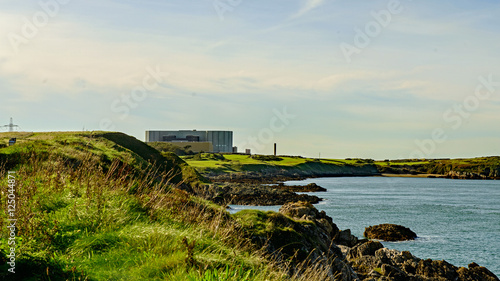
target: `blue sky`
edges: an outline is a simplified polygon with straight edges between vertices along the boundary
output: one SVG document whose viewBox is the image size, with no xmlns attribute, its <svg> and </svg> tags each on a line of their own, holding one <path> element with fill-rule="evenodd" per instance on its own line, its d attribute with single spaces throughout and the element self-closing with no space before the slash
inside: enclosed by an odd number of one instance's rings
<svg viewBox="0 0 500 281">
<path fill-rule="evenodd" d="M 500 106 L 500 81 L 500 1 L 428 1 L 392 0 L 378 1 L 279 0 L 115 1 L 95 1 L 61 0 L 21 1 L 5 0 L 0 3 L 0 120 L 7 124 L 11 116 L 25 131 L 63 131 L 111 129 L 124 132 L 144 141 L 144 130 L 164 129 L 233 130 L 235 144 L 239 149 L 250 148 L 256 153 L 272 153 L 273 143 L 277 141 L 279 154 L 345 158 L 474 157 L 500 154 L 500 133 L 498 129 Z"/>
</svg>

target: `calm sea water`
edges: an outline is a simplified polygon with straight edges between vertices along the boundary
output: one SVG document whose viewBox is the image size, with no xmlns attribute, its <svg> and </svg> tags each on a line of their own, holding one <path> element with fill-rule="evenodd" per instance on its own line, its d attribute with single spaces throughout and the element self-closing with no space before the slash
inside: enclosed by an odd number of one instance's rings
<svg viewBox="0 0 500 281">
<path fill-rule="evenodd" d="M 408 227 L 418 234 L 418 240 L 402 242 L 383 242 L 385 247 L 400 250 L 408 250 L 417 257 L 445 260 L 457 266 L 466 266 L 473 261 L 485 267 L 500 277 L 500 181 L 484 181 L 414 178 L 358 177 L 347 177 L 345 178 L 320 178 L 286 182 L 290 185 L 316 183 L 329 191 L 315 194 L 326 200 L 316 205 L 319 210 L 323 210 L 330 216 L 340 229 L 351 229 L 352 234 L 362 238 L 364 228 L 373 225 L 385 223 L 399 224 Z M 264 208 L 270 210 L 278 210 L 279 206 Z M 237 210 L 243 207 L 232 206 Z"/>
</svg>

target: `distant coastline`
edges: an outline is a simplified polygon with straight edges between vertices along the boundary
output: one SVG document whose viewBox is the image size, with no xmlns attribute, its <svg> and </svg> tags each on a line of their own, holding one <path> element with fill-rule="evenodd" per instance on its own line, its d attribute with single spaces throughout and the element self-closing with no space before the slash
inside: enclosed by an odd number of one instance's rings
<svg viewBox="0 0 500 281">
<path fill-rule="evenodd" d="M 445 175 L 435 174 L 398 174 L 384 173 L 379 176 L 384 177 L 403 177 L 420 178 L 446 178 L 446 176 Z"/>
<path fill-rule="evenodd" d="M 377 161 L 370 159 L 322 159 L 306 158 L 298 156 L 281 156 L 222 154 L 201 153 L 193 156 L 183 156 L 182 158 L 204 176 L 215 182 L 233 182 L 272 183 L 309 178 L 324 177 L 369 176 L 438 178 L 466 179 L 500 179 L 500 157 L 483 157 L 467 159 L 418 159 Z"/>
</svg>

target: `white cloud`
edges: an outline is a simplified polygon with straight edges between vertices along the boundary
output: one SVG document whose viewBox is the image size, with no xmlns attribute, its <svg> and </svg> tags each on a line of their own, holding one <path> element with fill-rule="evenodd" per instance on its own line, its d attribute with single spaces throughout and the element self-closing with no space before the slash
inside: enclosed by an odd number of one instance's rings
<svg viewBox="0 0 500 281">
<path fill-rule="evenodd" d="M 299 9 L 286 1 L 286 7 L 261 1 L 264 15 L 257 18 L 248 5 L 241 5 L 230 21 L 220 22 L 208 4 L 206 14 L 191 11 L 192 6 L 184 5 L 186 15 L 180 15 L 168 9 L 152 12 L 146 7 L 123 14 L 116 12 L 111 19 L 104 15 L 106 10 L 126 10 L 108 1 L 108 7 L 90 18 L 62 16 L 51 22 L 15 55 L 4 35 L 4 44 L 0 44 L 0 90 L 11 101 L 10 108 L 37 107 L 36 113 L 53 112 L 55 121 L 61 114 L 66 123 L 85 124 L 104 117 L 116 118 L 110 107 L 111 102 L 140 84 L 147 67 L 157 67 L 171 74 L 126 120 L 116 120 L 117 129 L 142 137 L 141 123 L 153 124 L 159 130 L 162 126 L 197 127 L 234 127 L 239 139 L 246 139 L 245 132 L 259 124 L 259 120 L 277 104 L 292 107 L 302 116 L 287 130 L 288 151 L 296 151 L 311 139 L 299 132 L 317 133 L 321 141 L 307 153 L 328 152 L 334 143 L 346 148 L 345 157 L 372 155 L 372 144 L 382 140 L 379 157 L 391 157 L 391 147 L 402 144 L 373 131 L 387 132 L 396 130 L 409 145 L 413 145 L 412 134 L 416 131 L 427 133 L 442 120 L 441 113 L 473 93 L 478 83 L 477 77 L 493 74 L 495 82 L 499 80 L 497 50 L 500 42 L 493 25 L 483 30 L 467 21 L 420 14 L 418 10 L 399 15 L 350 65 L 346 63 L 338 48 L 341 40 L 353 41 L 356 23 L 349 18 L 371 19 L 368 13 L 355 13 L 356 9 L 348 5 L 327 6 L 332 2 L 321 0 L 300 0 L 302 5 Z M 489 102 L 485 101 L 471 119 L 483 133 L 493 127 L 500 97 L 500 88 Z M 21 14 L 0 12 L 0 34 L 19 31 Z M 463 136 L 479 134 L 463 126 Z M 130 13 L 137 14 L 138 25 L 130 21 Z M 69 110 L 63 111 L 50 110 L 55 105 Z M 30 110 L 24 110 L 26 115 L 37 116 Z M 79 110 L 85 114 L 64 114 Z M 66 124 L 62 122 L 53 125 L 55 129 Z M 305 25 L 305 16 L 314 14 Z"/>
</svg>

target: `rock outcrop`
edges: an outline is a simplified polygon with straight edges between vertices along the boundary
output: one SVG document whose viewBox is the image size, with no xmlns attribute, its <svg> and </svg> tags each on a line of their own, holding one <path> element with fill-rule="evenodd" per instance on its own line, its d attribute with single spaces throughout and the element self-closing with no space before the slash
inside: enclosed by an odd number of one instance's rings
<svg viewBox="0 0 500 281">
<path fill-rule="evenodd" d="M 293 167 L 275 165 L 263 166 L 254 171 L 250 171 L 229 173 L 222 173 L 218 171 L 208 171 L 202 174 L 214 182 L 236 182 L 259 183 L 273 183 L 291 180 L 296 180 L 308 178 L 323 177 L 370 176 L 380 175 L 375 165 L 371 164 L 367 164 L 359 166 L 353 165 L 338 165 L 310 161 Z"/>
<path fill-rule="evenodd" d="M 311 268 L 319 269 L 320 267 L 322 272 L 328 271 L 322 280 L 334 280 L 338 276 L 346 276 L 347 280 L 358 280 L 354 271 L 345 261 L 342 251 L 332 240 L 339 232 L 338 227 L 333 223 L 331 218 L 326 215 L 324 211 L 318 211 L 313 205 L 308 202 L 294 202 L 283 205 L 278 213 L 247 210 L 242 216 L 252 216 L 259 217 L 259 221 L 266 226 L 265 228 L 255 227 L 251 226 L 247 234 L 249 235 L 253 243 L 265 249 L 276 260 L 281 261 L 285 261 L 286 266 L 292 265 L 291 269 L 292 274 L 299 275 Z"/>
<path fill-rule="evenodd" d="M 383 247 L 379 242 L 366 242 L 350 249 L 347 255 L 347 260 L 357 274 L 359 280 L 386 280 L 403 281 L 407 280 L 424 281 L 444 281 L 448 280 L 467 281 L 483 281 L 481 280 L 496 281 L 500 280 L 494 274 L 487 269 L 474 263 L 470 264 L 468 268 L 461 267 L 457 267 L 445 261 L 432 260 L 428 259 L 424 260 L 413 256 L 409 251 L 403 251 L 391 250 Z"/>
<path fill-rule="evenodd" d="M 314 204 L 323 200 L 316 196 L 304 194 L 299 194 L 286 190 L 282 190 L 259 184 L 226 183 L 224 184 L 214 184 L 199 186 L 186 191 L 212 201 L 218 204 L 225 205 L 233 204 L 238 205 L 266 206 L 277 205 L 282 205 L 288 202 L 306 201 Z"/>
<path fill-rule="evenodd" d="M 392 224 L 381 224 L 379 225 L 372 226 L 365 228 L 363 236 L 369 239 L 375 239 L 387 241 L 400 241 L 413 240 L 418 237 L 415 233 L 408 228 L 403 226 Z"/>
<path fill-rule="evenodd" d="M 488 169 L 488 174 L 479 174 L 481 173 L 467 172 L 449 171 L 445 176 L 446 178 L 457 179 L 487 179 L 497 177 L 496 173 L 491 176 L 489 174 L 490 174 Z"/>
<path fill-rule="evenodd" d="M 267 237 L 268 251 L 274 253 L 283 245 L 295 245 L 296 250 L 287 249 L 288 255 L 283 258 L 287 259 L 300 257 L 297 262 L 307 262 L 321 268 L 329 268 L 328 276 L 320 280 L 349 280 L 372 281 L 378 280 L 391 281 L 443 281 L 447 280 L 468 281 L 500 281 L 494 274 L 487 269 L 472 262 L 467 268 L 455 266 L 445 261 L 419 259 L 407 251 L 398 251 L 385 248 L 379 241 L 361 240 L 351 235 L 349 230 L 340 231 L 331 218 L 322 211 L 318 211 L 313 205 L 307 202 L 286 203 L 275 216 L 281 216 L 280 219 L 275 218 L 269 220 L 275 225 L 296 231 L 298 235 L 284 235 L 278 231 Z M 302 255 L 297 255 L 298 251 L 302 252 Z"/>
<path fill-rule="evenodd" d="M 271 186 L 271 187 L 283 190 L 287 190 L 293 192 L 325 192 L 328 190 L 318 185 L 315 183 L 311 183 L 303 186 L 299 185 L 291 185 L 289 186 L 282 183 L 277 184 L 279 185 L 275 185 Z"/>
</svg>

